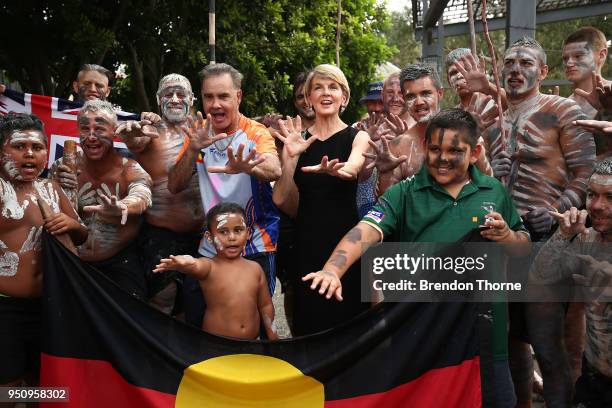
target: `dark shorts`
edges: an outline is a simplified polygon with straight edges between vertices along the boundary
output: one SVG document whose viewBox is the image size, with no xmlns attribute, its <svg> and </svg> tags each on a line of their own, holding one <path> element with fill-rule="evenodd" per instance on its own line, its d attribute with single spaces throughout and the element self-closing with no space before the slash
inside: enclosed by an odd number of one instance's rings
<svg viewBox="0 0 612 408">
<path fill-rule="evenodd" d="M 171 255 L 190 255 L 195 257 L 199 256 L 197 251 L 201 235 L 200 233 L 180 233 L 164 228 L 154 226 L 144 222 L 141 228 L 139 236 L 139 245 L 143 259 L 143 264 L 147 285 L 147 298 L 151 298 L 174 281 L 180 286 L 183 279 L 182 274 L 176 271 L 169 271 L 162 273 L 152 273 L 153 269 L 160 263 L 161 259 L 167 258 Z"/>
<path fill-rule="evenodd" d="M 607 408 L 612 407 L 612 378 L 603 375 L 594 368 L 590 366 L 586 359 L 583 356 L 582 368 L 582 372 L 576 383 L 574 402 L 575 406 L 589 408 Z"/>
<path fill-rule="evenodd" d="M 185 322 L 200 328 L 203 320 L 205 308 L 205 301 L 198 281 L 190 276 L 185 276 L 183 287 Z M 244 258 L 260 263 L 268 282 L 268 288 L 272 297 L 275 289 L 276 280 L 275 271 L 275 253 L 265 252 L 261 252 Z"/>
<path fill-rule="evenodd" d="M 27 374 L 32 375 L 38 378 L 40 367 L 40 336 L 41 314 L 41 304 L 39 299 L 28 299 L 5 297 L 0 297 L 0 384 L 5 384 L 23 377 Z"/>
<path fill-rule="evenodd" d="M 134 243 L 128 246 L 115 255 L 103 261 L 89 262 L 89 264 L 101 271 L 109 278 L 116 283 L 125 291 L 142 300 L 146 299 L 146 284 L 144 270 L 141 256 L 137 245 Z"/>
</svg>

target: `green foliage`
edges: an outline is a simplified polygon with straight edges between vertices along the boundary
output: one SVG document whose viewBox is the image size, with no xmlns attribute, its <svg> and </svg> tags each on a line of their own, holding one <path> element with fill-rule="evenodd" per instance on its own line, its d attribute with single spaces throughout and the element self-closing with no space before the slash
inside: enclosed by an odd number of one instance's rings
<svg viewBox="0 0 612 408">
<path fill-rule="evenodd" d="M 416 62 L 420 58 L 421 50 L 421 46 L 414 38 L 414 31 L 412 25 L 412 12 L 407 6 L 401 13 L 395 12 L 391 13 L 391 24 L 386 33 L 387 39 L 387 43 L 391 46 L 396 47 L 396 52 L 390 61 L 397 66 L 402 68 L 409 64 Z"/>
<path fill-rule="evenodd" d="M 0 18 L 3 22 L 0 38 L 0 65 L 9 78 L 19 81 L 26 91 L 68 97 L 70 83 L 82 63 L 98 63 L 114 69 L 124 65 L 127 78 L 118 81 L 110 99 L 128 111 L 156 110 L 155 94 L 159 79 L 169 72 L 181 73 L 190 79 L 195 93 L 199 94 L 198 71 L 208 63 L 208 6 L 206 1 L 196 0 L 171 1 L 167 0 L 91 0 L 85 3 L 74 0 L 60 2 L 24 0 L 0 7 Z M 292 79 L 300 72 L 322 63 L 335 63 L 337 0 L 224 0 L 216 2 L 216 61 L 230 63 L 244 74 L 242 111 L 251 117 L 273 111 L 292 114 Z M 342 0 L 341 67 L 348 79 L 354 96 L 343 117 L 347 121 L 355 120 L 359 112 L 358 99 L 364 93 L 377 65 L 391 57 L 393 49 L 387 45 L 384 34 L 390 22 L 387 12 L 373 0 Z"/>
</svg>

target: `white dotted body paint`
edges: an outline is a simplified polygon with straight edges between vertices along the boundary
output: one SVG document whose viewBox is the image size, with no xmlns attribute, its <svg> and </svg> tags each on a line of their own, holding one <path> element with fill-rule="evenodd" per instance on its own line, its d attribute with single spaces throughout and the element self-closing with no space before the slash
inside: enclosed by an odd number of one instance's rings
<svg viewBox="0 0 612 408">
<path fill-rule="evenodd" d="M 2 241 L 0 241 L 0 250 L 3 250 L 4 254 L 0 255 L 0 276 L 8 277 L 15 276 L 17 272 L 19 263 L 19 257 L 16 253 L 9 251 L 7 245 Z"/>
<path fill-rule="evenodd" d="M 37 227 L 33 226 L 30 230 L 26 239 L 22 245 L 21 249 L 20 249 L 19 253 L 24 253 L 30 251 L 41 251 L 41 238 L 43 227 L 41 226 Z"/>
<path fill-rule="evenodd" d="M 2 216 L 9 219 L 19 220 L 23 218 L 25 211 L 29 204 L 27 199 L 20 204 L 17 198 L 16 192 L 12 184 L 0 178 L 0 198 L 3 204 L 2 211 Z"/>
</svg>

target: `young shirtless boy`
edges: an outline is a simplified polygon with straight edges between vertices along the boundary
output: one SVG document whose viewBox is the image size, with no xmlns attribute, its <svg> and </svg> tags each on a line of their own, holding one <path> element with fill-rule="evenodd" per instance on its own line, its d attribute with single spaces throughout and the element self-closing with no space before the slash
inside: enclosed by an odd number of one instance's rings
<svg viewBox="0 0 612 408">
<path fill-rule="evenodd" d="M 207 215 L 207 224 L 210 230 L 205 233 L 206 238 L 215 246 L 216 254 L 213 258 L 204 257 L 195 259 L 189 255 L 173 256 L 163 259 L 153 272 L 160 272 L 170 270 L 178 270 L 199 280 L 201 289 L 207 306 L 202 324 L 203 330 L 214 334 L 246 339 L 256 339 L 259 335 L 261 315 L 268 339 L 274 340 L 278 338 L 274 323 L 274 309 L 267 286 L 267 281 L 263 271 L 257 262 L 244 259 L 242 255 L 248 235 L 244 211 L 239 205 L 232 203 L 222 203 L 211 208 Z"/>
<path fill-rule="evenodd" d="M 37 382 L 39 360 L 40 304 L 39 300 L 42 290 L 41 238 L 43 227 L 53 234 L 68 233 L 75 244 L 83 243 L 87 236 L 87 229 L 77 221 L 77 215 L 59 186 L 54 182 L 38 177 L 45 167 L 47 159 L 47 138 L 43 132 L 42 122 L 34 115 L 9 113 L 6 117 L 0 119 L 0 349 L 0 384 L 4 386 L 15 386 L 20 384 L 24 376 L 28 375 L 33 383 Z M 43 200 L 51 209 L 54 214 L 45 221 L 37 204 L 38 200 Z"/>
</svg>

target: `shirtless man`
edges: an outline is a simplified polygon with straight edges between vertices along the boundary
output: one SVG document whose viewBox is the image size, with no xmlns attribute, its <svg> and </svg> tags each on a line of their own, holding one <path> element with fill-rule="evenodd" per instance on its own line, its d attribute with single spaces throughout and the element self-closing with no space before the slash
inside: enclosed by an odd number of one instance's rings
<svg viewBox="0 0 612 408">
<path fill-rule="evenodd" d="M 178 288 L 182 281 L 178 273 L 156 274 L 151 273 L 155 265 L 171 254 L 187 254 L 196 256 L 199 242 L 204 225 L 204 218 L 197 177 L 193 173 L 186 189 L 174 195 L 168 189 L 168 172 L 184 145 L 184 136 L 180 127 L 187 125 L 187 118 L 193 103 L 193 93 L 189 80 L 180 74 L 168 74 L 160 80 L 157 93 L 157 99 L 162 119 L 160 123 L 155 125 L 157 129 L 151 128 L 149 120 L 125 122 L 118 127 L 116 133 L 120 135 L 138 162 L 152 178 L 152 205 L 145 213 L 145 222 L 141 228 L 139 239 L 147 276 L 148 294 L 152 305 L 167 314 L 172 312 Z"/>
<path fill-rule="evenodd" d="M 96 64 L 84 64 L 80 69 L 75 80 L 72 84 L 72 88 L 77 100 L 83 102 L 95 99 L 106 100 L 110 94 L 113 77 L 113 74 L 108 69 Z"/>
<path fill-rule="evenodd" d="M 410 64 L 401 71 L 400 80 L 408 112 L 416 122 L 414 126 L 408 129 L 402 134 L 389 142 L 382 140 L 382 147 L 378 148 L 375 144 L 371 143 L 376 155 L 366 155 L 374 161 L 379 173 L 377 192 L 381 196 L 390 186 L 415 174 L 422 166 L 425 156 L 425 132 L 430 118 L 440 111 L 439 104 L 443 94 L 443 87 L 435 70 L 423 64 Z M 481 132 L 493 123 L 496 113 L 496 108 L 482 113 L 467 109 L 478 120 Z M 480 155 L 476 165 L 478 169 L 486 174 L 490 174 L 487 160 L 483 151 Z"/>
<path fill-rule="evenodd" d="M 563 214 L 553 213 L 560 226 L 540 251 L 536 260 L 536 266 L 541 270 L 555 271 L 562 276 L 575 276 L 575 280 L 580 284 L 584 284 L 586 289 L 591 285 L 596 292 L 601 292 L 601 286 L 608 287 L 601 297 L 589 291 L 584 308 L 587 318 L 586 341 L 583 358 L 582 373 L 576 384 L 574 403 L 582 407 L 612 407 L 612 305 L 609 294 L 612 289 L 609 283 L 612 278 L 612 259 L 609 245 L 612 241 L 612 156 L 602 161 L 596 163 L 594 172 L 589 181 L 587 189 L 586 210 L 579 210 L 574 206 Z M 592 225 L 591 229 L 585 226 L 587 215 L 591 218 Z"/>
<path fill-rule="evenodd" d="M 569 97 L 575 100 L 582 109 L 588 119 L 603 119 L 610 120 L 610 118 L 602 116 L 605 108 L 598 99 L 596 92 L 597 85 L 610 85 L 610 81 L 601 78 L 601 70 L 606 61 L 608 53 L 606 36 L 600 31 L 592 27 L 583 27 L 566 37 L 563 46 L 563 62 L 566 78 L 572 83 L 574 91 Z M 602 159 L 612 154 L 612 138 L 595 131 L 594 135 L 598 159 Z"/>
<path fill-rule="evenodd" d="M 46 167 L 47 157 L 47 138 L 43 130 L 42 122 L 34 115 L 9 113 L 6 117 L 0 118 L 0 308 L 0 362 L 0 385 L 5 386 L 18 386 L 27 374 L 29 385 L 36 385 L 38 381 L 39 356 L 40 306 L 39 298 L 42 290 L 41 237 L 43 227 L 52 234 L 68 233 L 75 244 L 83 243 L 87 236 L 87 230 L 78 220 L 76 213 L 57 183 L 38 177 Z M 44 221 L 37 201 L 42 199 L 55 214 Z"/>
<path fill-rule="evenodd" d="M 136 161 L 122 157 L 113 147 L 113 138 L 117 124 L 117 117 L 110 103 L 99 99 L 86 102 L 78 114 L 77 121 L 82 152 L 77 155 L 77 175 L 73 174 L 63 163 L 63 159 L 56 161 L 51 168 L 52 178 L 60 180 L 62 187 L 77 190 L 78 212 L 90 231 L 87 241 L 77 248 L 81 258 L 106 273 L 126 291 L 143 300 L 146 296 L 146 288 L 143 267 L 135 241 L 140 229 L 141 215 L 151 204 L 151 178 Z"/>
<path fill-rule="evenodd" d="M 197 279 L 207 306 L 201 325 L 202 330 L 218 335 L 252 340 L 258 337 L 260 330 L 260 322 L 263 321 L 267 337 L 271 340 L 278 339 L 274 322 L 274 307 L 268 290 L 266 277 L 259 263 L 245 259 L 241 256 L 247 241 L 248 233 L 243 209 L 235 203 L 221 203 L 210 209 L 207 215 L 208 230 L 205 234 L 206 238 L 216 248 L 216 254 L 213 258 L 201 257 L 196 259 L 188 255 L 173 256 L 163 259 L 154 271 L 159 272 L 170 270 L 179 270 Z"/>
<path fill-rule="evenodd" d="M 491 128 L 485 138 L 485 144 L 489 153 L 495 176 L 505 180 L 514 201 L 534 241 L 547 239 L 554 231 L 555 224 L 550 211 L 564 212 L 573 206 L 580 207 L 584 202 L 587 182 L 595 159 L 595 147 L 592 134 L 573 124 L 574 120 L 586 118 L 581 109 L 574 101 L 554 95 L 546 95 L 539 92 L 540 83 L 547 76 L 546 53 L 535 40 L 525 37 L 512 44 L 505 52 L 501 76 L 509 106 L 504 113 L 504 129 L 507 141 L 503 142 L 498 128 Z M 510 358 L 519 406 L 530 406 L 532 381 L 531 354 L 525 341 L 531 342 L 538 357 L 544 380 L 544 396 L 548 407 L 566 407 L 571 403 L 572 383 L 566 352 L 562 340 L 562 328 L 556 324 L 565 313 L 564 305 L 557 303 L 510 304 Z"/>
</svg>

